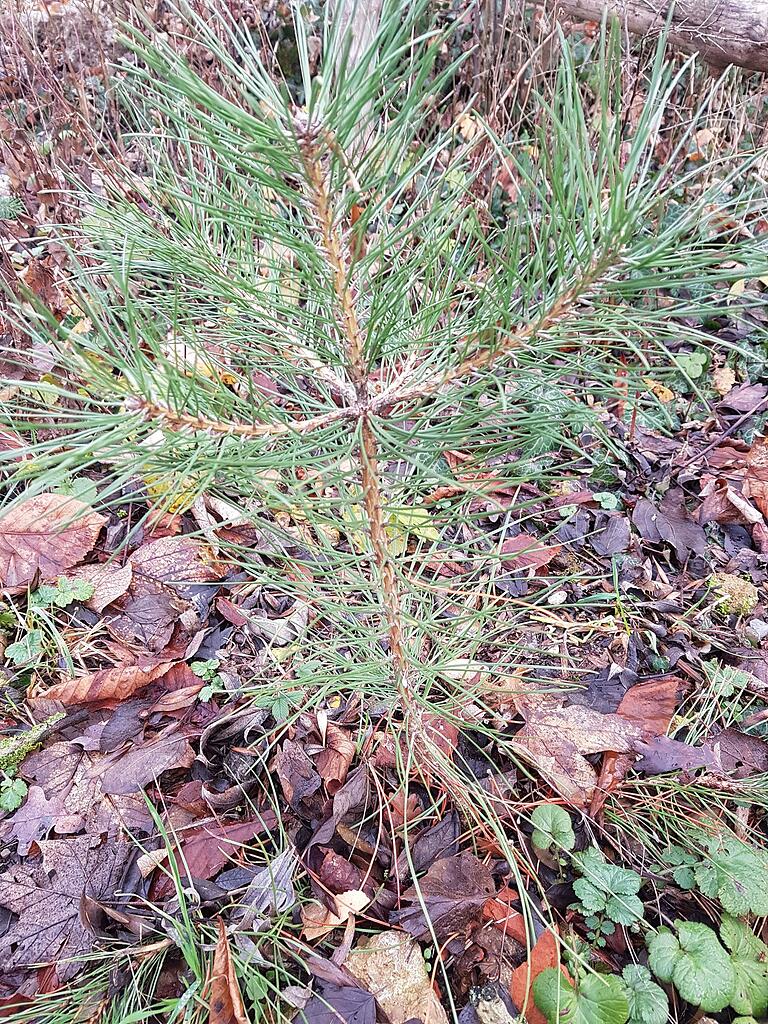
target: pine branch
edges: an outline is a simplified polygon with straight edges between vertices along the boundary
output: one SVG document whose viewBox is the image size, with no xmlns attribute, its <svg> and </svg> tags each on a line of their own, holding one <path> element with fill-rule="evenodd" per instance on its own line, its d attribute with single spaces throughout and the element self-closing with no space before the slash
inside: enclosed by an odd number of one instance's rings
<svg viewBox="0 0 768 1024">
<path fill-rule="evenodd" d="M 360 422 L 360 440 L 358 455 L 363 497 L 373 558 L 381 580 L 381 597 L 389 634 L 389 645 L 399 692 L 404 704 L 408 702 L 410 694 L 409 674 L 403 639 L 402 602 L 387 542 L 378 464 L 378 445 L 365 409 L 368 401 L 368 376 L 364 348 L 364 338 L 349 278 L 350 264 L 342 235 L 335 219 L 326 183 L 316 133 L 306 129 L 299 139 L 309 192 L 324 250 L 331 272 L 338 311 L 339 325 L 344 337 L 348 371 L 358 399 Z"/>
</svg>

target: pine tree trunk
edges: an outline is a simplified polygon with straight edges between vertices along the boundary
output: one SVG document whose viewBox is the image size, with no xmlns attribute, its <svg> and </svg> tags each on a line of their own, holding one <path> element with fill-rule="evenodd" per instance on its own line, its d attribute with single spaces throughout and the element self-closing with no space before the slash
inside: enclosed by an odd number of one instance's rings
<svg viewBox="0 0 768 1024">
<path fill-rule="evenodd" d="M 733 64 L 757 71 L 768 72 L 768 0 L 676 0 L 670 24 L 669 40 L 673 45 L 687 52 L 699 52 L 708 63 L 718 66 Z M 569 14 L 583 19 L 600 20 L 605 10 L 617 16 L 632 35 L 654 34 L 664 28 L 671 4 L 664 0 L 560 0 L 558 6 Z"/>
</svg>

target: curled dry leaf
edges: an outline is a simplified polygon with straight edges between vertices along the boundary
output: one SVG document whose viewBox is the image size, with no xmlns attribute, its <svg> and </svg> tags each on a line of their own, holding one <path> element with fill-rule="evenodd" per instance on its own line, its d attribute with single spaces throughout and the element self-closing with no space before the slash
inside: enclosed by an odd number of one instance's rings
<svg viewBox="0 0 768 1024">
<path fill-rule="evenodd" d="M 85 503 L 72 497 L 58 494 L 46 493 L 26 499 L 0 519 L 0 581 L 4 587 L 14 588 L 27 586 L 38 578 L 44 580 L 53 579 L 83 559 L 92 549 L 106 518 L 95 512 Z"/>
<path fill-rule="evenodd" d="M 709 477 L 701 489 L 701 495 L 704 499 L 698 511 L 698 521 L 702 526 L 714 521 L 720 524 L 730 524 L 735 523 L 746 524 L 763 523 L 763 516 L 745 497 L 740 494 L 729 484 L 727 479 Z"/>
<path fill-rule="evenodd" d="M 747 456 L 747 465 L 743 487 L 744 496 L 751 499 L 763 515 L 768 515 L 768 439 L 761 438 L 754 443 Z"/>
<path fill-rule="evenodd" d="M 428 1024 L 447 1024 L 448 1018 L 433 988 L 421 949 L 413 939 L 401 932 L 389 930 L 359 940 L 346 959 L 345 966 L 375 998 L 392 1024 L 405 1024 L 412 1019 Z"/>
<path fill-rule="evenodd" d="M 93 703 L 104 701 L 123 701 L 164 674 L 171 666 L 171 662 L 164 662 L 151 668 L 143 669 L 136 665 L 120 665 L 94 672 L 56 684 L 47 690 L 44 695 L 48 699 L 56 700 L 66 705 Z"/>
<path fill-rule="evenodd" d="M 317 771 L 325 784 L 327 791 L 332 795 L 343 785 L 356 750 L 356 745 L 350 736 L 349 732 L 332 723 L 327 723 L 325 735 L 325 746 L 315 757 L 315 763 Z"/>
<path fill-rule="evenodd" d="M 371 901 L 370 897 L 361 890 L 350 890 L 334 896 L 335 912 L 318 901 L 310 901 L 302 907 L 303 936 L 310 940 L 322 937 L 332 930 L 345 924 L 351 916 L 365 909 Z"/>
<path fill-rule="evenodd" d="M 216 922 L 218 939 L 215 950 L 212 971 L 209 1010 L 209 1024 L 248 1024 L 248 1019 L 246 1015 L 232 957 L 225 926 L 221 918 L 217 917 Z"/>
</svg>

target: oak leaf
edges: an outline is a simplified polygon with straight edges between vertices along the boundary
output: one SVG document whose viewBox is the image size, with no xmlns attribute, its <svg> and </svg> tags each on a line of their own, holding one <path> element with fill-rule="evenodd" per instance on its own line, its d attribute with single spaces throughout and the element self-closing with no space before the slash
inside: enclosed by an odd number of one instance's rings
<svg viewBox="0 0 768 1024">
<path fill-rule="evenodd" d="M 25 864 L 12 867 L 0 877 L 0 905 L 19 916 L 0 940 L 4 969 L 41 963 L 53 963 L 60 982 L 65 982 L 77 974 L 82 965 L 73 959 L 89 953 L 95 937 L 81 910 L 86 901 L 112 901 L 119 886 L 125 864 L 133 848 L 128 842 L 117 839 L 95 846 L 93 836 L 86 835 L 64 840 L 39 841 L 43 861 L 36 865 Z"/>
</svg>

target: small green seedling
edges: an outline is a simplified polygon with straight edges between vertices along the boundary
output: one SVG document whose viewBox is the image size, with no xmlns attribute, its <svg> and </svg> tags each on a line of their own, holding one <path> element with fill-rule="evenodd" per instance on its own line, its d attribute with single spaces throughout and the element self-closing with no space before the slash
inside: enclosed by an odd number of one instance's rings
<svg viewBox="0 0 768 1024">
<path fill-rule="evenodd" d="M 56 584 L 45 584 L 41 586 L 30 596 L 29 607 L 47 607 L 54 606 L 60 608 L 64 608 L 75 602 L 85 602 L 92 597 L 95 589 L 92 583 L 81 580 L 69 580 L 63 576 L 58 578 Z"/>
<path fill-rule="evenodd" d="M 27 795 L 28 790 L 28 786 L 22 779 L 16 778 L 13 772 L 3 771 L 0 776 L 0 811 L 7 813 L 11 813 L 20 807 Z"/>
<path fill-rule="evenodd" d="M 605 936 L 613 934 L 616 925 L 636 926 L 643 914 L 643 904 L 638 895 L 642 882 L 641 877 L 634 871 L 609 863 L 597 848 L 591 847 L 572 856 L 574 867 L 582 876 L 574 882 L 573 888 L 578 901 L 572 906 L 585 917 L 589 939 L 599 946 L 606 946 Z"/>
<path fill-rule="evenodd" d="M 223 678 L 218 672 L 221 663 L 219 659 L 214 658 L 204 661 L 191 662 L 190 669 L 196 676 L 205 680 L 206 684 L 201 690 L 198 696 L 200 701 L 208 703 L 216 693 L 226 692 L 226 687 Z"/>
<path fill-rule="evenodd" d="M 672 877 L 682 889 L 698 889 L 704 896 L 719 900 L 724 910 L 733 915 L 740 916 L 750 913 L 760 916 L 768 915 L 768 852 L 750 846 L 732 835 L 703 837 L 701 841 L 703 849 L 701 855 L 673 844 L 662 853 L 662 860 L 673 868 Z"/>
<path fill-rule="evenodd" d="M 8 645 L 5 650 L 5 658 L 12 665 L 16 667 L 26 666 L 37 661 L 41 656 L 43 648 L 43 633 L 41 629 L 31 629 L 20 639 Z"/>
</svg>

